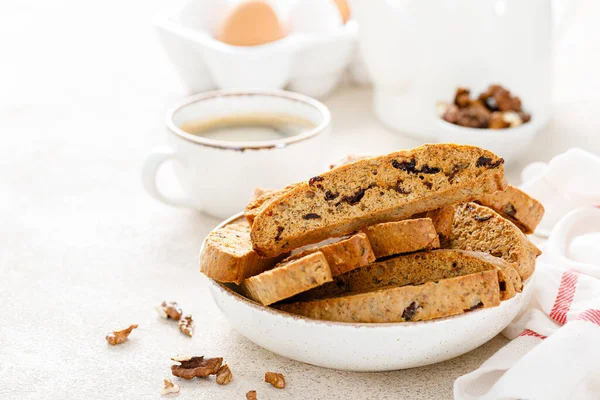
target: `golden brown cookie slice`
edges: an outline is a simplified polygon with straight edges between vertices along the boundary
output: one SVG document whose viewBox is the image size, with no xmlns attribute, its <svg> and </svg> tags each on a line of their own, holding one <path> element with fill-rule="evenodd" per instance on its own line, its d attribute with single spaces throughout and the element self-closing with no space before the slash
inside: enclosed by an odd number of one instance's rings
<svg viewBox="0 0 600 400">
<path fill-rule="evenodd" d="M 457 207 L 450 243 L 450 248 L 486 252 L 495 257 L 499 257 L 512 264 L 523 281 L 531 276 L 535 268 L 536 258 L 542 253 L 523 233 L 518 227 L 491 209 L 487 207 L 473 203 L 467 203 Z"/>
<path fill-rule="evenodd" d="M 375 257 L 368 238 L 364 233 L 359 233 L 347 238 L 343 238 L 336 242 L 307 249 L 289 257 L 282 262 L 284 262 L 301 258 L 309 254 L 320 252 L 325 256 L 333 276 L 339 275 L 357 268 L 365 266 L 374 261 Z"/>
<path fill-rule="evenodd" d="M 284 257 L 265 258 L 258 255 L 252 248 L 250 240 L 250 227 L 246 221 L 241 220 L 210 232 L 205 241 L 205 245 L 200 257 L 200 271 L 208 277 L 220 282 L 233 282 L 239 284 L 246 278 L 257 274 L 271 268 Z"/>
<path fill-rule="evenodd" d="M 369 292 L 297 303 L 282 304 L 278 308 L 284 311 L 316 319 L 333 321 L 363 323 L 378 323 L 420 321 L 455 315 L 481 308 L 493 307 L 500 304 L 500 296 L 498 276 L 497 270 L 494 269 L 453 278 L 443 279 L 436 282 L 428 282 L 416 286 L 412 285 L 387 288 Z"/>
<path fill-rule="evenodd" d="M 377 224 L 363 229 L 363 231 L 368 237 L 376 257 L 380 258 L 398 254 L 407 253 L 427 249 L 439 248 L 439 240 L 432 220 L 428 218 L 422 218 Z"/>
<path fill-rule="evenodd" d="M 331 170 L 298 185 L 269 203 L 253 220 L 251 236 L 254 249 L 263 256 L 272 256 L 333 237 L 343 236 L 375 224 L 406 219 L 418 213 L 429 211 L 459 202 L 473 200 L 506 187 L 503 166 L 503 159 L 488 151 L 472 146 L 449 144 L 432 144 L 414 149 L 361 160 Z"/>
<path fill-rule="evenodd" d="M 352 292 L 357 293 L 371 291 L 390 286 L 418 285 L 430 281 L 435 281 L 490 270 L 502 270 L 501 280 L 511 283 L 515 290 L 520 292 L 522 287 L 519 277 L 516 283 L 514 275 L 510 271 L 512 265 L 501 259 L 490 255 L 486 253 L 460 250 L 433 250 L 406 254 L 376 262 L 366 266 L 335 277 L 333 282 L 328 283 L 294 297 L 291 301 L 302 301 L 344 295 Z M 509 293 L 503 297 L 511 297 Z M 502 292 L 509 290 L 502 288 Z"/>
<path fill-rule="evenodd" d="M 253 223 L 255 217 L 271 202 L 292 189 L 299 184 L 293 184 L 289 185 L 282 189 L 264 189 L 256 188 L 251 200 L 245 208 L 244 215 L 251 227 Z"/>
<path fill-rule="evenodd" d="M 505 191 L 499 191 L 493 194 L 487 195 L 476 201 L 478 203 L 492 209 L 519 227 L 525 234 L 529 234 L 533 233 L 544 215 L 544 206 L 538 201 L 514 186 L 509 185 Z"/>
<path fill-rule="evenodd" d="M 270 270 L 244 280 L 242 284 L 242 287 L 249 297 L 265 306 L 287 298 L 315 287 L 332 280 L 332 276 L 325 256 L 320 252 L 316 252 L 299 259 L 290 261 Z"/>
<path fill-rule="evenodd" d="M 455 205 L 451 205 L 449 206 L 430 211 L 425 213 L 424 217 L 431 219 L 438 234 L 439 239 L 440 243 L 440 247 L 444 248 L 447 246 L 449 237 L 450 237 L 452 230 L 453 221 L 455 212 Z"/>
</svg>

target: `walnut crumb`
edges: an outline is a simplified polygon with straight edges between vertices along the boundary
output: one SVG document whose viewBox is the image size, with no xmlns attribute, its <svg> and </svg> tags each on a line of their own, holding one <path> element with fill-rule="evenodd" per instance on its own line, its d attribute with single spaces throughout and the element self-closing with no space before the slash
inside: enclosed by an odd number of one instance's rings
<svg viewBox="0 0 600 400">
<path fill-rule="evenodd" d="M 179 320 L 178 325 L 181 332 L 190 337 L 194 336 L 193 335 L 193 320 L 191 315 L 187 315 L 185 316 Z"/>
<path fill-rule="evenodd" d="M 180 386 L 172 382 L 171 379 L 164 379 L 164 386 L 161 392 L 161 395 L 167 395 L 173 393 L 179 393 L 180 390 Z"/>
<path fill-rule="evenodd" d="M 265 382 L 269 383 L 276 388 L 281 389 L 285 388 L 286 383 L 283 375 L 279 373 L 271 372 L 266 372 L 265 375 Z"/>
<path fill-rule="evenodd" d="M 217 384 L 222 385 L 226 385 L 231 382 L 232 378 L 232 374 L 227 364 L 222 365 L 217 372 L 216 376 L 216 380 Z"/>
<path fill-rule="evenodd" d="M 246 397 L 247 400 L 257 400 L 257 394 L 255 390 L 252 390 L 247 392 Z"/>
<path fill-rule="evenodd" d="M 221 358 L 216 358 L 204 359 L 204 356 L 196 356 L 192 357 L 188 356 L 179 356 L 172 358 L 172 360 L 180 363 L 180 365 L 172 365 L 171 370 L 173 375 L 181 378 L 190 380 L 196 377 L 201 378 L 216 374 L 221 366 L 223 359 Z"/>
<path fill-rule="evenodd" d="M 177 321 L 181 318 L 182 314 L 182 310 L 176 302 L 169 302 L 163 301 L 160 306 L 156 306 L 155 308 L 157 312 L 161 317 L 166 319 L 170 318 Z"/>
<path fill-rule="evenodd" d="M 128 328 L 116 331 L 114 331 L 106 335 L 106 341 L 110 344 L 114 346 L 122 343 L 127 339 L 132 330 L 138 328 L 138 324 L 133 324 L 128 327 Z"/>
</svg>

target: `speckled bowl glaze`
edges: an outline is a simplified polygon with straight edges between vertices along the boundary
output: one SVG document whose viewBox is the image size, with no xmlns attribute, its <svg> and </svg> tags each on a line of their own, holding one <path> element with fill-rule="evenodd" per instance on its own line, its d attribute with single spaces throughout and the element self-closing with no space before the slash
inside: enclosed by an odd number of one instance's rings
<svg viewBox="0 0 600 400">
<path fill-rule="evenodd" d="M 428 321 L 405 323 L 346 323 L 315 320 L 298 316 L 263 306 L 243 296 L 235 285 L 223 284 L 210 280 L 210 288 L 212 296 L 220 310 L 238 332 L 261 347 L 291 359 L 323 367 L 351 371 L 386 371 L 423 366 L 447 360 L 459 356 L 476 348 L 500 333 L 530 300 L 533 276 L 526 283 L 523 292 L 493 308 L 476 310 L 462 315 Z M 240 218 L 242 214 L 237 214 L 220 224 L 217 228 L 224 226 Z"/>
</svg>

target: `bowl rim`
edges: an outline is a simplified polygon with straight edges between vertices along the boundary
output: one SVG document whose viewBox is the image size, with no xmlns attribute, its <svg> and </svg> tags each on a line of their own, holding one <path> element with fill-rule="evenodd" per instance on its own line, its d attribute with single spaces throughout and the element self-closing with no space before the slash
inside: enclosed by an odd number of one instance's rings
<svg viewBox="0 0 600 400">
<path fill-rule="evenodd" d="M 521 138 L 525 135 L 532 136 L 535 132 L 535 125 L 530 121 L 519 126 L 501 129 L 477 128 L 466 127 L 450 123 L 439 117 L 438 118 L 437 124 L 439 128 L 453 134 L 468 135 L 487 135 L 486 139 L 507 139 L 507 135 L 509 139 L 517 138 Z"/>
<path fill-rule="evenodd" d="M 258 312 L 281 318 L 298 321 L 317 326 L 326 326 L 360 328 L 416 329 L 435 324 L 440 325 L 450 324 L 459 318 L 468 318 L 473 315 L 493 310 L 504 305 L 506 307 L 511 304 L 520 299 L 532 285 L 536 270 L 527 280 L 523 282 L 523 290 L 510 299 L 502 301 L 498 306 L 474 310 L 466 313 L 438 318 L 430 320 L 409 322 L 366 323 L 347 322 L 320 320 L 294 314 L 270 307 L 264 306 L 236 292 L 223 283 L 207 278 L 212 287 L 224 293 L 234 300 L 252 308 Z M 213 230 L 221 228 L 245 216 L 242 211 L 226 219 L 216 226 Z M 205 246 L 206 238 L 202 242 L 200 253 L 201 254 Z"/>
</svg>

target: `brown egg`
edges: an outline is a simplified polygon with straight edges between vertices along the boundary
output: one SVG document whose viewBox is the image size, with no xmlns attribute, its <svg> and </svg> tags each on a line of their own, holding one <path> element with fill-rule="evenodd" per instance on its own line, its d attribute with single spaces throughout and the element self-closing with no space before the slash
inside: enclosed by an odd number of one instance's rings
<svg viewBox="0 0 600 400">
<path fill-rule="evenodd" d="M 348 4 L 346 0 L 334 0 L 335 3 L 342 17 L 343 22 L 344 24 L 349 20 L 350 16 L 350 9 Z"/>
<path fill-rule="evenodd" d="M 253 1 L 241 2 L 231 11 L 225 19 L 217 35 L 217 39 L 225 43 L 236 46 L 252 46 L 259 45 L 275 41 L 281 39 L 286 36 L 275 12 L 270 5 L 263 1 Z"/>
</svg>

